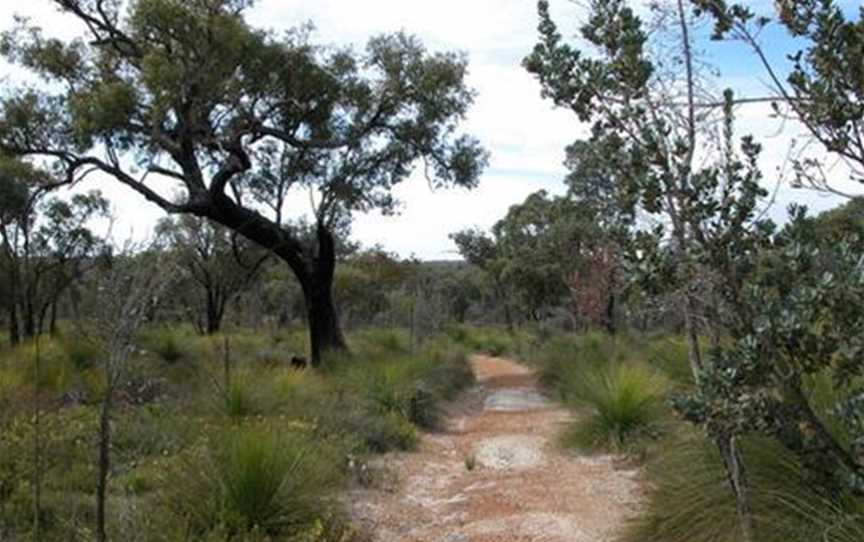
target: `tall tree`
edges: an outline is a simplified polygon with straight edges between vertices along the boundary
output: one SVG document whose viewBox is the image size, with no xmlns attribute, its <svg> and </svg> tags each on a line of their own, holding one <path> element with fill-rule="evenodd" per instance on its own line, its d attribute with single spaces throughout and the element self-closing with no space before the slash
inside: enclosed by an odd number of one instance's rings
<svg viewBox="0 0 864 542">
<path fill-rule="evenodd" d="M 51 160 L 71 184 L 97 171 L 132 189 L 170 213 L 183 213 L 208 218 L 269 249 L 289 267 L 301 285 L 306 302 L 313 360 L 319 363 L 325 350 L 346 348 L 330 290 L 335 266 L 334 226 L 358 211 L 395 208 L 391 189 L 410 175 L 417 160 L 423 160 L 427 176 L 436 185 L 475 186 L 487 158 L 476 139 L 456 133 L 474 95 L 466 86 L 467 60 L 455 53 L 429 54 L 417 39 L 401 33 L 371 39 L 363 53 L 312 46 L 304 29 L 278 35 L 252 27 L 243 19 L 251 0 L 133 0 L 127 4 L 108 0 L 52 0 L 67 17 L 85 27 L 86 36 L 69 42 L 48 38 L 25 22 L 4 37 L 2 51 L 6 59 L 28 68 L 50 83 L 37 89 L 18 89 L 0 103 L 0 149 L 17 156 Z M 314 237 L 306 243 L 283 214 L 296 218 L 300 212 L 286 200 L 287 191 L 300 188 L 314 190 Z M 183 191 L 179 203 L 165 194 L 176 187 Z"/>
<path fill-rule="evenodd" d="M 0 213 L 0 272 L 9 291 L 9 297 L 6 302 L 9 319 L 10 340 L 14 345 L 22 338 L 31 338 L 45 330 L 46 318 L 56 305 L 61 294 L 93 264 L 95 258 L 107 245 L 89 228 L 91 219 L 108 215 L 108 202 L 96 191 L 85 194 L 77 194 L 66 200 L 51 196 L 50 188 L 55 186 L 50 175 L 27 164 L 13 159 L 0 160 Z"/>
<path fill-rule="evenodd" d="M 490 233 L 474 230 L 465 230 L 451 236 L 465 259 L 486 272 L 496 282 L 500 301 L 508 311 L 510 302 L 524 309 L 527 320 L 541 321 L 552 308 L 561 306 L 570 294 L 573 302 L 569 307 L 574 321 L 587 319 L 588 312 L 577 314 L 579 302 L 602 289 L 603 315 L 593 320 L 608 327 L 613 324 L 606 318 L 613 288 L 612 282 L 602 285 L 593 279 L 590 283 L 581 279 L 596 270 L 602 259 L 610 259 L 618 250 L 613 232 L 610 228 L 613 218 L 598 214 L 600 203 L 595 204 L 580 194 L 571 193 L 564 196 L 554 196 L 542 190 L 528 196 L 522 203 L 511 206 L 506 215 L 493 225 Z M 614 275 L 614 268 L 609 274 Z"/>
<path fill-rule="evenodd" d="M 650 35 L 657 39 L 671 38 L 675 48 L 653 47 L 641 20 L 624 0 L 604 1 L 590 1 L 590 18 L 580 31 L 586 47 L 574 47 L 564 41 L 550 15 L 548 1 L 539 2 L 539 42 L 524 64 L 541 82 L 543 96 L 575 112 L 581 120 L 592 123 L 591 137 L 585 142 L 595 152 L 581 153 L 579 160 L 593 160 L 607 156 L 615 162 L 605 169 L 615 169 L 623 210 L 634 205 L 660 219 L 653 229 L 640 231 L 633 251 L 635 267 L 653 283 L 677 292 L 684 316 L 691 368 L 697 388 L 703 384 L 702 374 L 710 368 L 699 342 L 700 332 L 718 338 L 726 322 L 719 318 L 721 301 L 732 305 L 740 301 L 743 262 L 737 257 L 752 248 L 762 229 L 756 207 L 765 194 L 757 164 L 760 146 L 745 136 L 736 150 L 733 128 L 733 93 L 727 90 L 722 101 L 711 95 L 699 70 L 693 30 L 695 21 L 691 6 L 682 0 L 654 5 L 668 24 Z M 734 433 L 720 429 L 712 435 L 722 457 L 737 504 L 744 539 L 752 541 L 752 521 L 746 477 Z M 733 310 L 724 312 L 736 319 L 747 316 Z M 674 51 L 672 59 L 652 53 Z M 722 127 L 722 137 L 716 137 L 717 120 Z"/>
<path fill-rule="evenodd" d="M 504 260 L 501 248 L 493 237 L 480 229 L 474 228 L 464 230 L 450 234 L 451 239 L 457 247 L 459 253 L 466 261 L 484 272 L 490 278 L 495 297 L 503 310 L 506 326 L 509 331 L 513 331 L 514 323 L 512 303 L 508 286 L 504 278 Z"/>
</svg>

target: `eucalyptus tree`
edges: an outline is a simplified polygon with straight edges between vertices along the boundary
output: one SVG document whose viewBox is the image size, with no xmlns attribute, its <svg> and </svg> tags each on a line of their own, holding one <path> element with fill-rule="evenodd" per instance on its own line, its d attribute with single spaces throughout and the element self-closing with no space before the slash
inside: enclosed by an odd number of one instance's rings
<svg viewBox="0 0 864 542">
<path fill-rule="evenodd" d="M 206 334 L 215 334 L 221 330 L 226 308 L 258 275 L 268 256 L 267 252 L 238 234 L 219 225 L 193 215 L 183 215 L 174 219 L 163 219 L 158 226 L 158 231 L 168 242 L 166 249 L 172 251 L 193 287 L 193 304 L 199 310 L 195 311 L 195 322 L 200 332 Z"/>
<path fill-rule="evenodd" d="M 0 164 L 0 240 L 0 268 L 8 293 L 6 302 L 9 324 L 10 342 L 15 345 L 23 338 L 31 338 L 45 330 L 46 319 L 52 311 L 50 324 L 52 331 L 59 297 L 90 267 L 107 247 L 104 241 L 91 230 L 91 219 L 108 216 L 108 201 L 95 191 L 65 199 L 53 196 L 50 190 L 55 184 L 51 175 L 28 164 L 14 159 L 1 159 Z"/>
<path fill-rule="evenodd" d="M 450 234 L 450 238 L 455 244 L 460 255 L 470 264 L 481 270 L 490 280 L 495 298 L 503 310 L 505 322 L 508 330 L 512 331 L 514 327 L 514 320 L 510 286 L 505 282 L 504 271 L 506 263 L 502 249 L 490 234 L 478 228 L 469 228 Z"/>
<path fill-rule="evenodd" d="M 50 161 L 71 184 L 96 172 L 126 186 L 167 212 L 205 217 L 263 246 L 288 266 L 301 285 L 306 302 L 313 360 L 318 363 L 326 350 L 346 348 L 332 299 L 336 241 L 333 228 L 357 211 L 394 210 L 393 187 L 407 178 L 419 160 L 433 185 L 475 186 L 487 158 L 477 139 L 458 133 L 458 125 L 473 101 L 473 93 L 466 85 L 467 59 L 456 53 L 428 53 L 416 38 L 400 33 L 372 38 L 363 52 L 314 46 L 305 28 L 278 34 L 253 27 L 244 19 L 252 0 L 52 0 L 71 24 L 79 25 L 84 35 L 69 42 L 45 36 L 25 21 L 3 38 L 3 56 L 46 80 L 45 86 L 15 88 L 0 103 L 0 149 L 16 156 Z M 303 210 L 286 194 L 312 190 L 314 238 L 305 240 L 292 225 Z M 180 189 L 179 201 L 166 194 Z"/>
<path fill-rule="evenodd" d="M 506 215 L 494 224 L 489 233 L 467 229 L 451 236 L 465 259 L 483 269 L 498 285 L 505 307 L 512 303 L 523 309 L 528 320 L 540 321 L 549 310 L 565 305 L 571 297 L 570 308 L 574 320 L 586 320 L 587 312 L 581 313 L 579 306 L 589 290 L 593 293 L 603 290 L 600 296 L 608 309 L 613 290 L 611 282 L 604 287 L 593 279 L 590 284 L 582 280 L 589 275 L 592 268 L 617 251 L 611 226 L 614 216 L 599 214 L 601 203 L 590 200 L 585 195 L 572 193 L 564 196 L 554 196 L 543 190 L 529 195 L 522 203 L 511 206 Z M 609 327 L 613 324 L 606 319 L 605 309 L 603 317 L 594 320 Z"/>
<path fill-rule="evenodd" d="M 527 308 L 531 319 L 539 321 L 544 311 L 562 305 L 569 294 L 570 279 L 581 265 L 590 238 L 598 233 L 594 219 L 580 203 L 567 196 L 553 196 L 542 190 L 528 196 L 522 203 L 511 206 L 506 215 L 493 226 L 492 232 L 503 257 L 502 278 L 510 284 L 518 295 L 520 306 Z"/>
</svg>

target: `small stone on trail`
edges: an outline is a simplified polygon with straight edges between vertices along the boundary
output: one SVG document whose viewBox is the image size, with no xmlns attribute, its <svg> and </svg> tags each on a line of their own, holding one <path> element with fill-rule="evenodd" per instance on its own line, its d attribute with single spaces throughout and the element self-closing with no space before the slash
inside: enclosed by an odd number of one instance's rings
<svg viewBox="0 0 864 542">
<path fill-rule="evenodd" d="M 475 453 L 477 462 L 483 467 L 499 470 L 524 469 L 534 467 L 543 463 L 543 451 L 544 439 L 527 435 L 505 435 L 486 439 L 477 444 Z"/>
<path fill-rule="evenodd" d="M 535 391 L 527 389 L 505 388 L 496 391 L 487 397 L 484 404 L 484 410 L 489 411 L 513 412 L 520 411 L 537 410 L 551 407 L 549 401 L 544 397 Z"/>
</svg>

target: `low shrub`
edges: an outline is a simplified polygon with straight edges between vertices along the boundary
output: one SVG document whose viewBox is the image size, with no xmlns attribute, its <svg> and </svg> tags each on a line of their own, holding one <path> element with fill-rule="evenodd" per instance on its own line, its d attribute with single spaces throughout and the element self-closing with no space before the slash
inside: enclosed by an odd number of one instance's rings
<svg viewBox="0 0 864 542">
<path fill-rule="evenodd" d="M 188 330 L 182 327 L 160 327 L 162 328 L 151 329 L 144 332 L 140 341 L 144 349 L 155 353 L 160 359 L 169 364 L 174 364 L 190 357 L 191 350 L 194 337 Z"/>
<path fill-rule="evenodd" d="M 622 538 L 622 542 L 740 542 L 742 538 L 739 530 L 735 503 L 717 450 L 703 435 L 687 429 L 670 438 L 648 464 L 647 500 L 642 514 L 631 523 Z M 754 540 L 761 542 L 850 542 L 864 539 L 864 512 L 860 506 L 837 504 L 843 502 L 852 503 L 852 499 L 828 499 L 817 491 L 794 456 L 769 438 L 755 437 L 742 441 L 742 453 L 749 483 L 754 519 Z"/>
<path fill-rule="evenodd" d="M 689 347 L 685 338 L 680 336 L 665 336 L 649 340 L 645 347 L 647 362 L 668 376 L 676 385 L 685 387 L 692 386 L 693 376 L 689 362 Z"/>
<path fill-rule="evenodd" d="M 36 341 L 31 341 L 7 352 L 5 363 L 6 367 L 15 367 L 19 372 L 21 384 L 30 388 L 36 388 L 41 392 L 45 392 L 61 394 L 69 389 L 73 382 L 75 367 L 60 342 L 52 339 L 41 338 Z M 38 371 L 36 365 L 38 357 Z"/>
<path fill-rule="evenodd" d="M 102 354 L 102 349 L 98 341 L 94 339 L 86 337 L 63 337 L 59 342 L 63 350 L 71 363 L 77 370 L 82 371 L 93 368 L 98 362 Z"/>
<path fill-rule="evenodd" d="M 621 452 L 631 450 L 645 438 L 653 438 L 659 435 L 665 412 L 664 400 L 666 388 L 665 381 L 652 369 L 635 362 L 614 362 L 606 366 L 589 366 L 583 371 L 571 374 L 570 380 L 563 384 L 567 398 L 576 406 L 588 411 L 573 423 L 565 438 L 569 444 L 585 448 L 609 450 Z"/>
<path fill-rule="evenodd" d="M 254 415 L 263 414 L 266 410 L 264 397 L 261 389 L 256 386 L 251 377 L 245 374 L 233 376 L 225 391 L 223 389 L 224 412 L 228 417 L 236 419 Z"/>
<path fill-rule="evenodd" d="M 98 426 L 98 416 L 95 408 L 79 406 L 52 412 L 43 412 L 39 419 L 40 454 L 37 459 L 34 449 L 36 425 L 30 415 L 21 415 L 0 426 L 0 534 L 5 531 L 14 533 L 11 539 L 16 539 L 16 533 L 23 538 L 29 534 L 33 523 L 32 484 L 34 471 L 39 468 L 43 499 L 40 519 L 45 539 L 68 539 L 71 526 L 81 519 L 81 508 L 76 503 L 85 499 L 89 502 L 85 510 L 89 516 L 96 479 L 95 437 Z"/>
<path fill-rule="evenodd" d="M 221 531 L 233 538 L 256 533 L 268 536 L 288 536 L 301 533 L 322 520 L 331 508 L 332 491 L 342 477 L 343 460 L 338 450 L 301 432 L 288 432 L 273 426 L 257 426 L 245 425 L 218 433 L 185 457 L 164 482 L 167 493 L 167 512 L 192 533 L 206 538 L 208 532 Z"/>
<path fill-rule="evenodd" d="M 553 338 L 537 351 L 533 362 L 538 368 L 538 377 L 541 385 L 553 391 L 566 401 L 571 398 L 567 395 L 574 390 L 573 386 L 589 368 L 601 368 L 630 359 L 635 358 L 623 342 L 611 337 L 597 333 L 589 333 L 582 335 L 562 335 Z"/>
<path fill-rule="evenodd" d="M 528 335 L 520 333 L 512 333 L 500 328 L 488 327 L 478 327 L 461 324 L 448 326 L 445 330 L 448 337 L 456 343 L 473 352 L 482 352 L 493 356 L 516 355 L 522 351 L 521 344 L 529 340 Z"/>
<path fill-rule="evenodd" d="M 395 328 L 370 328 L 352 333 L 350 340 L 354 351 L 359 358 L 374 359 L 396 355 L 404 355 L 410 353 L 411 346 L 408 332 Z"/>
</svg>

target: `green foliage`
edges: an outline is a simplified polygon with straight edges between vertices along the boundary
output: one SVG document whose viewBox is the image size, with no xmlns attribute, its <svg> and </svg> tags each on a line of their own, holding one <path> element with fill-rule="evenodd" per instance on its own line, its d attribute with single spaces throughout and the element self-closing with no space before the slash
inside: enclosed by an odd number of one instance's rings
<svg viewBox="0 0 864 542">
<path fill-rule="evenodd" d="M 79 371 L 91 368 L 98 363 L 102 354 L 102 350 L 100 344 L 96 340 L 86 337 L 64 337 L 60 339 L 63 349 L 72 365 Z"/>
<path fill-rule="evenodd" d="M 778 98 L 775 110 L 798 120 L 820 144 L 820 150 L 825 149 L 850 163 L 852 179 L 861 180 L 857 171 L 864 162 L 864 153 L 857 143 L 857 135 L 862 129 L 861 107 L 864 102 L 864 88 L 861 84 L 862 70 L 859 60 L 864 40 L 864 27 L 860 11 L 836 1 L 804 0 L 778 3 L 776 20 L 795 38 L 793 48 L 783 52 L 792 63 L 791 69 L 772 65 L 760 41 L 756 38 L 772 20 L 758 15 L 745 3 L 695 0 L 694 5 L 714 18 L 714 40 L 731 37 L 744 44 L 757 56 L 771 81 Z M 801 153 L 792 160 L 796 186 L 808 186 L 821 190 L 831 190 L 832 175 L 826 175 L 822 154 Z"/>
<path fill-rule="evenodd" d="M 419 441 L 418 426 L 434 427 L 440 404 L 471 382 L 472 374 L 463 348 L 444 337 L 428 341 L 412 356 L 405 331 L 367 330 L 351 338 L 358 347 L 355 358 L 342 360 L 328 370 L 292 370 L 283 358 L 305 339 L 293 330 L 272 338 L 242 330 L 228 334 L 231 354 L 230 385 L 224 389 L 223 336 L 200 337 L 183 328 L 176 328 L 187 362 L 165 368 L 146 352 L 135 352 L 114 396 L 118 406 L 112 422 L 112 465 L 109 489 L 109 528 L 114 538 L 133 531 L 136 540 L 174 540 L 188 536 L 203 540 L 348 540 L 351 534 L 339 514 L 334 497 L 345 475 L 362 476 L 367 454 L 414 449 Z M 42 534 L 48 541 L 88 533 L 93 523 L 98 417 L 96 407 L 42 404 Z M 32 346 L 28 344 L 0 355 L 0 498 L 0 534 L 24 538 L 32 527 L 34 454 L 33 391 L 19 357 Z M 92 378 L 94 390 L 104 390 L 104 379 L 98 368 L 85 361 L 79 371 L 72 359 L 84 360 L 92 345 L 43 338 L 46 360 L 59 359 L 72 388 Z M 137 387 L 156 381 L 166 386 L 155 402 L 134 402 Z M 145 330 L 141 342 L 151 348 L 166 328 Z M 263 361 L 258 352 L 268 349 L 276 353 Z"/>
<path fill-rule="evenodd" d="M 667 417 L 665 403 L 668 387 L 665 376 L 647 364 L 640 349 L 623 338 L 614 338 L 597 333 L 590 333 L 576 337 L 561 337 L 543 346 L 536 355 L 534 362 L 539 365 L 539 377 L 542 384 L 551 389 L 578 412 L 577 418 L 564 435 L 565 444 L 572 446 L 621 452 L 633 451 L 641 444 L 660 435 Z"/>
<path fill-rule="evenodd" d="M 98 423 L 96 410 L 90 407 L 75 407 L 61 410 L 55 413 L 42 413 L 39 420 L 40 450 L 38 461 L 35 452 L 35 420 L 30 414 L 17 416 L 7 423 L 0 423 L 0 533 L 6 531 L 28 533 L 32 525 L 32 500 L 34 473 L 38 468 L 43 482 L 43 527 L 48 532 L 61 535 L 81 512 L 83 499 L 95 491 L 96 468 L 95 461 L 95 436 Z"/>
<path fill-rule="evenodd" d="M 648 464 L 647 505 L 641 516 L 633 520 L 621 542 L 739 542 L 743 540 L 739 529 L 735 502 L 717 449 L 701 435 L 686 432 L 669 439 Z M 811 542 L 815 540 L 846 542 L 857 540 L 864 531 L 864 510 L 847 499 L 845 508 L 821 493 L 810 483 L 805 469 L 792 454 L 771 440 L 761 436 L 743 441 L 743 457 L 748 470 L 755 526 L 754 539 L 763 542 Z"/>
<path fill-rule="evenodd" d="M 327 514 L 331 491 L 341 479 L 341 460 L 337 449 L 328 448 L 325 443 L 312 441 L 308 434 L 281 431 L 278 427 L 246 425 L 212 436 L 202 447 L 194 449 L 170 474 L 165 487 L 169 488 L 167 512 L 200 536 L 220 528 L 232 536 L 258 532 L 269 536 L 298 534 Z"/>
<path fill-rule="evenodd" d="M 677 386 L 684 387 L 693 386 L 693 376 L 688 357 L 689 347 L 685 338 L 678 336 L 663 336 L 651 340 L 645 345 L 648 363 L 661 371 L 673 381 Z"/>
<path fill-rule="evenodd" d="M 567 383 L 578 381 L 580 372 L 589 368 L 602 367 L 625 360 L 626 353 L 621 344 L 600 333 L 587 333 L 576 336 L 572 335 L 564 335 L 552 338 L 539 349 L 531 361 L 538 366 L 538 376 L 541 384 L 559 394 L 562 400 L 569 401 Z"/>
<path fill-rule="evenodd" d="M 456 378 L 449 375 L 449 371 L 458 371 L 458 363 L 446 364 L 442 361 L 421 355 L 414 357 L 393 357 L 389 359 L 379 359 L 345 369 L 341 377 L 348 387 L 383 414 L 396 414 L 413 423 L 425 428 L 433 428 L 437 426 L 439 415 L 438 408 L 443 386 L 436 381 L 443 380 L 445 384 L 456 384 Z M 463 356 L 461 365 L 466 365 L 467 361 Z"/>
<path fill-rule="evenodd" d="M 662 378 L 651 369 L 638 362 L 613 363 L 605 367 L 594 367 L 572 373 L 571 378 L 578 378 L 564 383 L 564 392 L 576 406 L 588 409 L 583 418 L 575 422 L 566 437 L 568 442 L 580 447 L 620 451 L 631 449 L 641 440 L 658 437 L 665 412 L 664 403 L 666 386 Z"/>
<path fill-rule="evenodd" d="M 188 359 L 190 355 L 190 344 L 192 340 L 192 334 L 180 327 L 175 326 L 169 327 L 165 326 L 157 329 L 152 329 L 145 332 L 142 336 L 140 341 L 144 349 L 154 352 L 160 359 L 169 364 L 174 364 Z"/>
<path fill-rule="evenodd" d="M 0 366 L 5 366 L 8 371 L 13 371 L 17 373 L 17 380 L 23 385 L 31 389 L 36 388 L 43 392 L 61 394 L 69 389 L 73 382 L 76 368 L 73 359 L 65 349 L 63 342 L 44 338 L 38 338 L 38 346 L 35 340 L 5 352 L 0 359 Z M 38 358 L 38 372 L 37 369 L 37 356 Z"/>
<path fill-rule="evenodd" d="M 509 333 L 505 330 L 493 327 L 482 327 L 455 324 L 448 326 L 445 330 L 449 338 L 471 351 L 486 353 L 493 356 L 512 355 L 519 353 L 522 342 L 530 340 L 527 334 L 519 334 Z"/>
<path fill-rule="evenodd" d="M 819 483 L 828 486 L 864 487 L 864 464 L 860 459 L 860 441 L 864 431 L 860 381 L 864 374 L 864 345 L 860 331 L 864 298 L 864 273 L 860 253 L 848 242 L 828 244 L 814 238 L 813 222 L 800 210 L 796 210 L 791 223 L 759 255 L 752 255 L 756 270 L 740 300 L 739 309 L 748 316 L 732 329 L 734 341 L 712 352 L 710 368 L 705 371 L 699 391 L 679 398 L 675 405 L 686 418 L 703 426 L 712 434 L 768 434 L 799 455 Z M 810 381 L 827 377 L 833 384 L 833 405 L 819 412 L 811 395 Z M 848 438 L 835 430 L 840 424 Z"/>
<path fill-rule="evenodd" d="M 68 41 L 48 37 L 24 20 L 3 35 L 0 55 L 46 81 L 45 88 L 17 89 L 0 103 L 0 150 L 27 161 L 42 162 L 68 182 L 96 169 L 171 213 L 199 216 L 241 234 L 288 265 L 301 283 L 312 315 L 335 313 L 330 293 L 339 239 L 356 211 L 394 212 L 398 203 L 392 189 L 409 177 L 417 162 L 424 159 L 432 186 L 475 188 L 489 157 L 476 138 L 457 131 L 475 98 L 467 83 L 467 57 L 456 52 L 429 53 L 418 38 L 402 33 L 372 37 L 364 48 L 331 48 L 312 45 L 310 26 L 279 33 L 254 27 L 245 19 L 252 2 L 212 0 L 189 2 L 134 0 L 123 6 L 77 2 L 72 9 L 65 0 L 53 1 L 70 21 L 83 23 L 84 35 Z M 177 197 L 139 182 L 133 165 L 148 158 L 168 158 L 155 169 L 179 182 Z M 317 191 L 315 216 L 312 225 L 284 214 L 286 195 L 296 187 Z M 322 351 L 341 349 L 339 329 L 317 329 L 309 338 L 335 337 L 312 347 L 313 362 L 319 363 Z M 311 318 L 310 327 L 337 327 L 337 319 Z"/>
<path fill-rule="evenodd" d="M 232 379 L 224 393 L 224 406 L 225 412 L 229 417 L 237 419 L 263 413 L 265 410 L 261 404 L 261 400 L 260 396 L 256 394 L 255 384 L 250 379 L 244 375 L 236 375 Z"/>
</svg>

